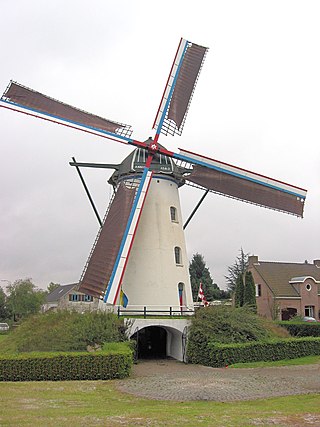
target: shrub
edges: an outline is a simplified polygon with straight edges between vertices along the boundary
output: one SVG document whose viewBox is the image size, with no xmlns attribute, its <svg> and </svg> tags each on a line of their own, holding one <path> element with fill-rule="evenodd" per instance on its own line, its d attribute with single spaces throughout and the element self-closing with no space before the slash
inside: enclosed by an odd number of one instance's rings
<svg viewBox="0 0 320 427">
<path fill-rule="evenodd" d="M 1 352 L 19 352 L 42 351 L 81 351 L 86 350 L 88 345 L 92 346 L 96 344 L 100 345 L 105 342 L 118 342 L 126 340 L 125 327 L 122 319 L 118 319 L 113 313 L 99 312 L 87 312 L 83 314 L 63 310 L 65 311 L 51 312 L 33 316 L 24 321 L 2 344 L 0 348 Z"/>
<path fill-rule="evenodd" d="M 196 356 L 191 355 L 189 362 L 214 367 L 221 367 L 236 363 L 243 363 L 259 361 L 270 361 L 296 358 L 305 356 L 316 355 L 320 355 L 320 338 L 302 338 L 279 340 L 270 340 L 262 342 L 252 342 L 237 344 L 230 344 L 208 343 L 201 353 L 197 353 Z"/>
<path fill-rule="evenodd" d="M 117 348 L 113 351 L 98 351 L 94 353 L 86 353 L 82 352 L 76 353 L 69 352 L 63 353 L 27 353 L 16 355 L 0 356 L 0 381 L 39 381 L 43 380 L 48 381 L 77 380 L 102 380 L 127 377 L 130 373 L 132 362 L 132 351 L 127 343 L 123 343 L 119 349 L 119 342 Z"/>
<path fill-rule="evenodd" d="M 199 309 L 195 314 L 190 331 L 190 339 L 197 335 L 203 335 L 206 340 L 214 341 L 224 343 L 255 341 L 268 338 L 274 335 L 266 328 L 264 320 L 249 310 L 244 307 L 239 308 L 213 306 L 203 309 Z"/>
<path fill-rule="evenodd" d="M 229 344 L 234 343 L 245 343 L 252 341 L 264 341 L 271 338 L 288 336 L 284 329 L 278 327 L 271 322 L 255 314 L 251 310 L 244 307 L 238 308 L 213 306 L 198 310 L 192 320 L 189 336 L 187 352 L 188 360 L 194 363 L 201 363 L 202 355 L 207 351 L 209 343 Z"/>
<path fill-rule="evenodd" d="M 284 328 L 289 332 L 291 336 L 300 337 L 306 337 L 310 336 L 315 337 L 320 337 L 320 323 L 313 322 L 311 323 L 305 322 L 285 321 L 281 321 L 283 322 L 278 322 L 279 325 Z"/>
</svg>

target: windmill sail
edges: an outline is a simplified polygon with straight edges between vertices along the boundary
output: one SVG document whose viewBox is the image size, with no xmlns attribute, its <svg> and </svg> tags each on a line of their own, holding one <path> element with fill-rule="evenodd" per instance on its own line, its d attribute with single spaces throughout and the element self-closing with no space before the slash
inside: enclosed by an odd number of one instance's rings
<svg viewBox="0 0 320 427">
<path fill-rule="evenodd" d="M 202 46 L 189 42 L 185 39 L 181 39 L 168 79 L 160 104 L 153 126 L 157 134 L 163 133 L 172 135 L 177 134 L 181 135 L 194 90 L 208 49 Z"/>
<path fill-rule="evenodd" d="M 186 176 L 186 180 L 214 192 L 257 205 L 288 213 L 301 217 L 303 216 L 303 211 L 306 194 L 306 190 L 300 188 L 250 171 L 215 160 L 184 150 L 180 150 L 180 154 L 175 154 L 174 157 L 194 164 L 190 174 Z"/>
<path fill-rule="evenodd" d="M 81 278 L 79 288 L 80 291 L 99 298 L 103 297 L 115 263 L 125 229 L 134 200 L 136 191 L 135 188 L 128 188 L 121 182 L 109 210 L 106 216 L 102 227 L 99 232 L 92 252 L 90 256 Z"/>
<path fill-rule="evenodd" d="M 9 106 L 27 109 L 31 115 L 44 114 L 49 121 L 61 120 L 75 125 L 80 126 L 100 132 L 110 134 L 125 139 L 130 137 L 132 131 L 130 126 L 105 119 L 99 116 L 94 115 L 59 101 L 14 82 L 11 82 L 0 100 Z"/>
<path fill-rule="evenodd" d="M 122 239 L 116 260 L 115 261 L 108 285 L 104 298 L 104 302 L 111 304 L 116 304 L 117 299 L 122 281 L 126 268 L 132 246 L 138 226 L 141 215 L 152 178 L 153 172 L 149 170 L 149 168 L 152 158 L 150 155 L 147 161 L 147 165 L 144 169 L 133 205 L 126 226 Z"/>
</svg>

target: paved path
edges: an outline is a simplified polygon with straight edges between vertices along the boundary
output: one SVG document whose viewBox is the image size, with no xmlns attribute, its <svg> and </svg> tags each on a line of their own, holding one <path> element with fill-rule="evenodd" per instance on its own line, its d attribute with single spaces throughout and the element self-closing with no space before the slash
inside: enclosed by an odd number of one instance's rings
<svg viewBox="0 0 320 427">
<path fill-rule="evenodd" d="M 116 387 L 124 392 L 151 399 L 183 401 L 200 400 L 220 401 L 224 402 L 240 400 L 248 400 L 271 397 L 320 392 L 320 364 L 297 366 L 258 368 L 244 368 L 240 369 L 228 368 L 213 368 L 196 365 L 190 365 L 172 360 L 153 360 L 151 361 L 139 361 L 133 368 L 133 372 L 130 378 L 116 382 Z"/>
</svg>

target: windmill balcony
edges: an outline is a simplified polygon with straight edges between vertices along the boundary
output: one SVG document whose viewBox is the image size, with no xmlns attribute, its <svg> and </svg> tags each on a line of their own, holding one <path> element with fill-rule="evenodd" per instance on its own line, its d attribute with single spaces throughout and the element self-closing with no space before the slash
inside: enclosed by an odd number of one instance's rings
<svg viewBox="0 0 320 427">
<path fill-rule="evenodd" d="M 115 311 L 118 315 L 118 317 L 122 316 L 129 317 L 143 317 L 144 319 L 152 317 L 160 317 L 160 318 L 164 316 L 173 317 L 189 316 L 194 314 L 194 309 L 186 306 L 171 306 L 169 307 L 161 305 L 150 305 L 146 306 L 136 305 L 131 305 L 126 308 L 119 306 L 115 306 Z"/>
</svg>

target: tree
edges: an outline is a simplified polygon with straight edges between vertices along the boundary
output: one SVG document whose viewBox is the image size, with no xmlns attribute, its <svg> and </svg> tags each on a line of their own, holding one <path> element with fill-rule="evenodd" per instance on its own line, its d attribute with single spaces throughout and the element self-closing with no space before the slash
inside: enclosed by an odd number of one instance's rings
<svg viewBox="0 0 320 427">
<path fill-rule="evenodd" d="M 8 295 L 7 300 L 7 304 L 12 314 L 14 322 L 15 321 L 28 316 L 28 315 L 38 313 L 40 310 L 41 306 L 44 302 L 46 293 L 42 290 L 36 288 L 36 286 L 32 283 L 31 279 L 21 279 L 16 281 L 12 284 L 7 287 Z"/>
<path fill-rule="evenodd" d="M 243 275 L 241 274 L 240 273 L 236 280 L 235 293 L 235 297 L 234 301 L 235 303 L 235 307 L 242 307 L 244 304 L 244 297 L 245 289 L 243 279 Z"/>
<path fill-rule="evenodd" d="M 245 275 L 245 281 L 244 296 L 244 300 L 243 304 L 248 306 L 249 307 L 255 312 L 257 312 L 256 297 L 255 286 L 253 276 L 251 272 L 247 271 Z"/>
<path fill-rule="evenodd" d="M 244 253 L 243 249 L 241 247 L 240 252 L 240 253 L 236 260 L 234 264 L 228 267 L 228 273 L 225 277 L 227 281 L 227 286 L 229 291 L 234 292 L 236 287 L 236 282 L 239 275 L 244 275 L 246 270 L 248 266 L 248 263 L 249 253 Z"/>
<path fill-rule="evenodd" d="M 0 288 L 0 320 L 5 320 L 9 318 L 10 316 L 10 312 L 7 306 L 7 298 L 5 293 L 1 287 Z"/>
<path fill-rule="evenodd" d="M 193 300 L 197 302 L 200 282 L 202 283 L 203 290 L 207 301 L 211 301 L 214 299 L 219 299 L 221 296 L 220 290 L 217 284 L 213 282 L 209 269 L 206 266 L 206 264 L 202 255 L 198 253 L 194 254 L 189 266 L 189 270 L 192 290 Z"/>
<path fill-rule="evenodd" d="M 60 286 L 61 285 L 53 282 L 50 282 L 48 286 L 47 287 L 47 292 L 50 293 L 54 290 Z"/>
</svg>

